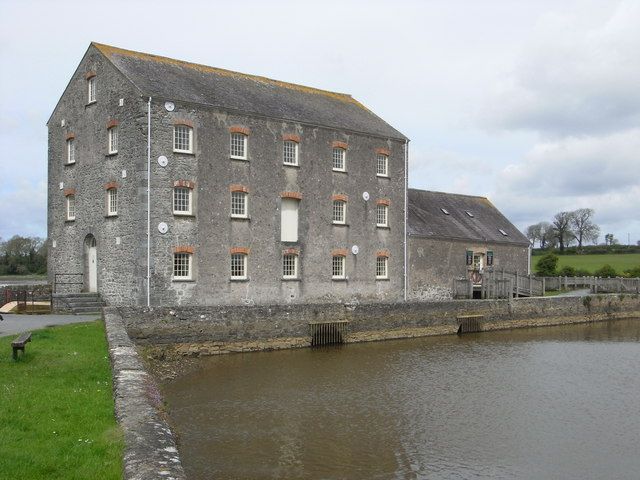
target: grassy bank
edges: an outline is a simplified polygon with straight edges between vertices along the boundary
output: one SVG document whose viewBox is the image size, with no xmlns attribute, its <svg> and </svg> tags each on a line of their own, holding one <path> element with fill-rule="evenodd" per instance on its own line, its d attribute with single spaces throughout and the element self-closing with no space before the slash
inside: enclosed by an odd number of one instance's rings
<svg viewBox="0 0 640 480">
<path fill-rule="evenodd" d="M 32 342 L 27 344 L 25 356 L 16 361 L 12 361 L 10 343 L 16 336 L 0 337 L 0 463 L 1 478 L 32 479 L 121 479 L 123 439 L 114 417 L 110 368 L 103 322 L 96 322 L 48 328 L 33 332 Z"/>
<path fill-rule="evenodd" d="M 559 255 L 558 270 L 565 266 L 570 266 L 577 269 L 582 269 L 592 273 L 606 264 L 611 265 L 620 275 L 623 271 L 640 265 L 640 254 L 592 254 L 570 255 Z M 532 256 L 532 270 L 535 270 L 538 261 L 540 260 L 541 256 Z"/>
</svg>

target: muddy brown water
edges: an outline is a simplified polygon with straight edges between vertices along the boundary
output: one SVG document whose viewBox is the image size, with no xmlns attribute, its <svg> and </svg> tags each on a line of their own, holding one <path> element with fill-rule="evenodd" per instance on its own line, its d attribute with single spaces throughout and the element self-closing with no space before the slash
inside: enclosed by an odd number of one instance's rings
<svg viewBox="0 0 640 480">
<path fill-rule="evenodd" d="M 198 368 L 162 385 L 171 420 L 178 434 L 180 454 L 189 479 L 460 479 L 470 478 L 585 479 L 640 479 L 640 319 L 577 325 L 349 345 L 338 347 L 228 355 L 199 359 Z"/>
</svg>

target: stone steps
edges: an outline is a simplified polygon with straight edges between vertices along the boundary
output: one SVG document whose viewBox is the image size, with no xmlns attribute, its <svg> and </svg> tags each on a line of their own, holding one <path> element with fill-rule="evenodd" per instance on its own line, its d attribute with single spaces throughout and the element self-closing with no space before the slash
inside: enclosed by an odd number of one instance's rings
<svg viewBox="0 0 640 480">
<path fill-rule="evenodd" d="M 74 314 L 100 313 L 104 304 L 99 294 L 95 293 L 76 293 L 72 294 L 54 294 L 53 299 L 56 311 L 60 311 L 62 310 L 69 311 Z"/>
</svg>

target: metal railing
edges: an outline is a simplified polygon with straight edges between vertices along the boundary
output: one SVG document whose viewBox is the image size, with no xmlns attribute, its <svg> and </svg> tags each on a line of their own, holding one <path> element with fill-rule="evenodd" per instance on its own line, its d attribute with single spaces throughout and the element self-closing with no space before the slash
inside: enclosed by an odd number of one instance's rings
<svg viewBox="0 0 640 480">
<path fill-rule="evenodd" d="M 53 293 L 80 293 L 84 284 L 84 273 L 54 273 Z M 67 291 L 60 292 L 61 288 Z M 71 290 L 73 291 L 68 291 L 67 286 Z"/>
</svg>

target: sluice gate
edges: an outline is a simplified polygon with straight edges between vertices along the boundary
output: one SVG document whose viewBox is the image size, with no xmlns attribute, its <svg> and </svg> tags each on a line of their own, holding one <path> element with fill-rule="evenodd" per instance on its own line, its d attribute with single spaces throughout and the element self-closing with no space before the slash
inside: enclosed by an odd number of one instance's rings
<svg viewBox="0 0 640 480">
<path fill-rule="evenodd" d="M 457 332 L 458 334 L 469 333 L 474 333 L 482 331 L 481 326 L 482 322 L 484 319 L 484 315 L 464 315 L 462 316 L 458 316 L 457 319 L 459 327 Z"/>
<path fill-rule="evenodd" d="M 311 346 L 327 345 L 344 343 L 348 328 L 349 321 L 345 320 L 340 321 L 326 322 L 317 322 L 309 323 L 309 328 L 311 339 Z"/>
</svg>

